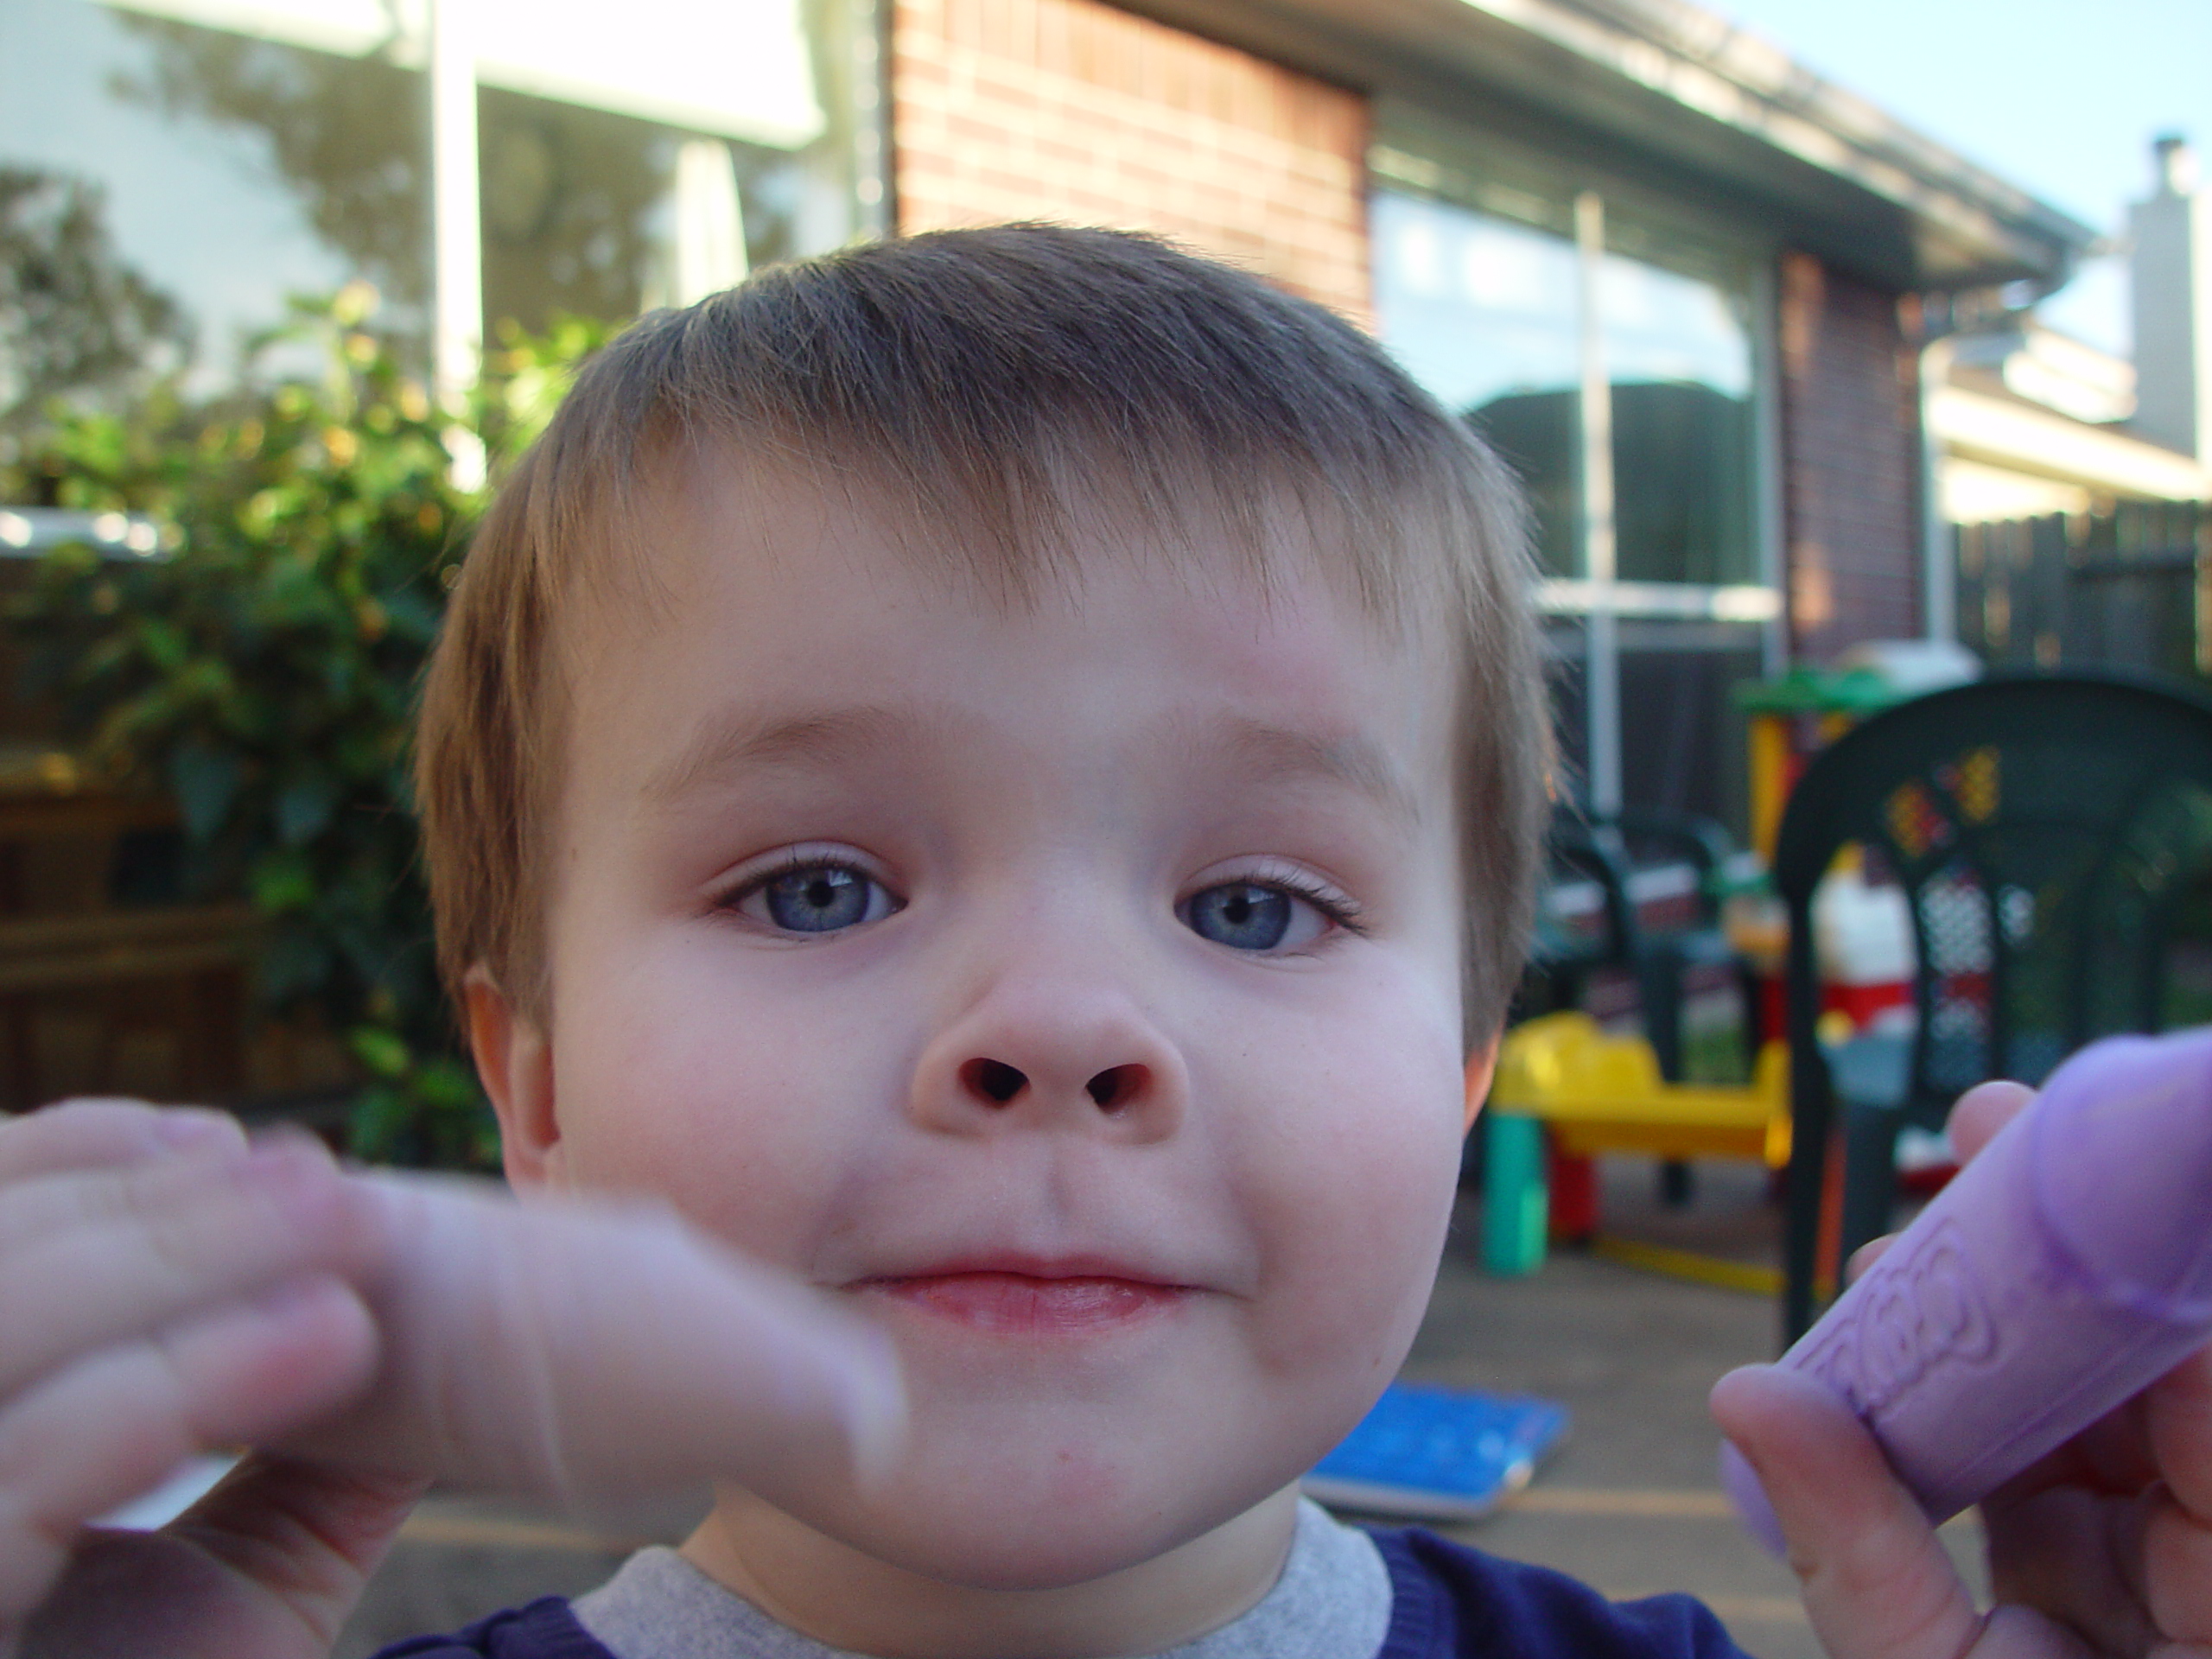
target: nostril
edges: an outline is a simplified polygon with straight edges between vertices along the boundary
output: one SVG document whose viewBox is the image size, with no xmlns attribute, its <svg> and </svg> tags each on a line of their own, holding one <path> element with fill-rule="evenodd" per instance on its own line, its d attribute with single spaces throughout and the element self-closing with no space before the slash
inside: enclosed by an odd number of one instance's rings
<svg viewBox="0 0 2212 1659">
<path fill-rule="evenodd" d="M 1117 1110 L 1130 1102 L 1141 1088 L 1145 1075 L 1143 1066 L 1126 1065 L 1104 1070 L 1092 1077 L 1086 1084 L 1086 1091 L 1100 1108 L 1109 1112 Z"/>
<path fill-rule="evenodd" d="M 1008 1065 L 988 1058 L 973 1059 L 962 1068 L 963 1081 L 970 1090 L 998 1104 L 1008 1103 L 1027 1086 L 1027 1078 L 1022 1071 Z"/>
</svg>

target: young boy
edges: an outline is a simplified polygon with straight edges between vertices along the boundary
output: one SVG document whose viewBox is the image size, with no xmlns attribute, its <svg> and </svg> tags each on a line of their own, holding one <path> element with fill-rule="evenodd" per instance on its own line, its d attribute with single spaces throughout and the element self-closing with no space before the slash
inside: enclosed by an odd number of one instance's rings
<svg viewBox="0 0 2212 1659">
<path fill-rule="evenodd" d="M 418 1185 L 341 1176 L 294 1147 L 250 1152 L 221 1124 L 95 1107 L 0 1135 L 0 1328 L 37 1334 L 0 1372 L 0 1620 L 25 1618 L 25 1652 L 287 1655 L 320 1651 L 426 1474 L 588 1491 L 660 1470 L 723 1474 L 713 1514 L 679 1552 L 646 1551 L 601 1590 L 391 1651 L 523 1659 L 856 1653 L 937 1659 L 1107 1656 L 1726 1655 L 1711 1615 L 1680 1597 L 1614 1607 L 1570 1581 L 1410 1532 L 1356 1532 L 1298 1502 L 1295 1481 L 1372 1404 L 1422 1313 L 1524 934 L 1545 797 L 1546 730 L 1511 496 L 1477 445 L 1352 328 L 1250 279 L 1133 237 L 1032 227 L 919 237 L 774 272 L 684 313 L 652 317 L 595 360 L 479 532 L 424 696 L 419 778 L 442 952 L 525 1205 L 511 1212 Z M 1933 1538 L 1847 1413 L 1771 1373 L 1729 1384 L 1724 1420 L 1764 1470 L 1832 1652 L 1935 1658 L 2212 1643 L 2212 1384 L 2199 1363 L 1992 1507 L 2004 1612 L 1982 1623 Z M 102 1400 L 168 1425 L 139 1462 L 228 1435 L 275 1446 L 163 1541 L 84 1539 L 75 1528 L 122 1479 L 84 1427 Z M 78 1313 L 24 1291 L 32 1217 L 74 1228 Z M 904 1433 L 887 1432 L 868 1357 L 788 1285 L 888 1341 L 904 1394 Z M 584 1195 L 658 1199 L 753 1269 L 660 1224 L 580 1206 Z"/>
</svg>

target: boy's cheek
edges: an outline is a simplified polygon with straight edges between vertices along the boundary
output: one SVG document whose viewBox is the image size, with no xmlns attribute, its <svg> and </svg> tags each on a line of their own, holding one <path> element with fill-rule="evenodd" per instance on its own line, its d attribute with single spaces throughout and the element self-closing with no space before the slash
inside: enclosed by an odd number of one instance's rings
<svg viewBox="0 0 2212 1659">
<path fill-rule="evenodd" d="M 1281 1298 L 1263 1327 L 1262 1366 L 1294 1376 L 1317 1365 L 1391 1372 L 1401 1361 L 1426 1308 L 1450 1222 L 1457 1167 L 1454 1143 L 1426 1137 L 1396 1160 L 1348 1155 L 1334 1162 L 1331 1179 L 1313 1187 L 1300 1215 L 1286 1218 L 1273 1253 L 1281 1282 L 1297 1290 Z"/>
<path fill-rule="evenodd" d="M 887 1084 L 863 1047 L 823 1031 L 804 1044 L 764 1040 L 766 1033 L 790 1027 L 771 1015 L 751 1026 L 728 1014 L 663 1020 L 648 1028 L 612 1005 L 566 1027 L 563 1063 L 564 1164 L 575 1185 L 664 1197 L 698 1224 L 766 1261 L 789 1261 L 810 1195 L 831 1191 L 882 1126 Z"/>
<path fill-rule="evenodd" d="M 1267 1363 L 1295 1369 L 1331 1354 L 1354 1353 L 1394 1369 L 1424 1311 L 1451 1219 L 1459 1165 L 1463 1084 L 1455 1029 L 1443 1024 L 1376 1021 L 1393 1040 L 1363 1050 L 1356 1065 L 1332 1064 L 1313 1076 L 1316 1087 L 1300 1113 L 1274 1134 L 1272 1156 L 1248 1159 L 1249 1203 L 1267 1213 L 1270 1253 L 1284 1283 L 1300 1287 L 1270 1327 Z"/>
</svg>

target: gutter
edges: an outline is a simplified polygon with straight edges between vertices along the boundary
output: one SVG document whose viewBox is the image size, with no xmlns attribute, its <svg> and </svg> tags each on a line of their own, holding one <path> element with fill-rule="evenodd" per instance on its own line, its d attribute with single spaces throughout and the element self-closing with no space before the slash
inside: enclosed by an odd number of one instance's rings
<svg viewBox="0 0 2212 1659">
<path fill-rule="evenodd" d="M 2140 499 L 2198 500 L 2212 499 L 2212 474 L 2193 459 L 2136 435 L 2085 425 L 2057 414 L 1986 393 L 1947 385 L 1933 391 L 1927 402 L 1931 434 L 1951 453 L 2107 493 Z"/>
<path fill-rule="evenodd" d="M 1868 101 L 1801 67 L 1776 46 L 1718 16 L 1678 0 L 1460 0 L 1464 3 L 1558 44 L 1699 114 L 1751 136 L 1994 252 L 2000 269 L 2011 258 L 2029 268 L 2017 273 L 2056 285 L 2063 275 L 2040 268 L 2055 255 L 2069 271 L 2075 258 L 2098 239 L 2098 232 L 1905 126 Z"/>
<path fill-rule="evenodd" d="M 1777 48 L 1683 0 L 1121 0 L 1133 9 L 1370 95 L 1391 96 L 1525 147 L 1539 146 L 1596 181 L 1609 172 L 1765 221 L 1776 237 L 1895 291 L 1958 290 L 2025 280 L 2046 291 L 2063 283 L 2098 233 L 1795 63 Z"/>
</svg>

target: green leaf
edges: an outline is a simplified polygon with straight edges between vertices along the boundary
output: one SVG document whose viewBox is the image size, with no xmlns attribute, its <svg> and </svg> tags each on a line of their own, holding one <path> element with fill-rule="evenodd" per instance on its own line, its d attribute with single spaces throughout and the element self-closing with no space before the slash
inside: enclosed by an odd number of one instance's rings
<svg viewBox="0 0 2212 1659">
<path fill-rule="evenodd" d="M 348 1150 L 356 1157 L 369 1161 L 391 1160 L 400 1150 L 406 1131 L 415 1115 L 412 1105 L 403 1090 L 388 1084 L 366 1086 L 355 1095 L 347 1125 Z"/>
<path fill-rule="evenodd" d="M 315 901 L 316 887 L 308 861 L 296 850 L 289 849 L 255 860 L 250 876 L 255 906 L 266 915 L 277 916 L 309 910 Z"/>
<path fill-rule="evenodd" d="M 424 1061 L 417 1069 L 413 1081 L 415 1095 L 427 1106 L 434 1109 L 460 1109 L 474 1108 L 481 1103 L 482 1097 L 474 1070 L 454 1058 L 442 1056 Z"/>
<path fill-rule="evenodd" d="M 298 299 L 255 344 L 263 353 L 238 390 L 199 401 L 173 378 L 120 409 L 65 408 L 0 454 L 0 499 L 49 499 L 73 509 L 150 513 L 162 524 L 166 558 L 118 566 L 79 546 L 42 559 L 22 595 L 0 599 L 0 620 L 32 686 L 63 714 L 66 737 L 94 760 L 175 795 L 188 836 L 185 876 L 196 894 L 251 900 L 265 919 L 253 973 L 257 1005 L 338 1032 L 380 1031 L 355 1058 L 369 1081 L 354 1104 L 359 1151 L 479 1166 L 497 1160 L 495 1124 L 454 1042 L 432 961 L 430 917 L 415 842 L 405 750 L 415 689 L 445 607 L 447 584 L 482 498 L 452 487 L 445 438 L 453 418 L 404 374 L 359 289 L 340 299 Z M 605 327 L 567 318 L 537 338 L 503 327 L 469 412 L 502 467 L 557 403 L 578 360 L 608 337 Z"/>
<path fill-rule="evenodd" d="M 395 1080 L 404 1077 L 410 1067 L 411 1055 L 408 1045 L 397 1033 L 381 1026 L 360 1026 L 349 1033 L 348 1044 L 358 1060 L 375 1077 Z"/>
<path fill-rule="evenodd" d="M 140 618 L 138 632 L 142 647 L 154 664 L 165 671 L 175 672 L 185 665 L 191 651 L 188 637 L 173 622 L 162 617 L 147 616 Z"/>
</svg>

